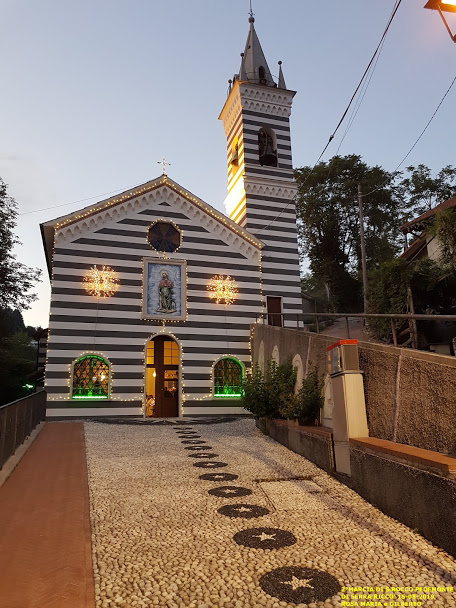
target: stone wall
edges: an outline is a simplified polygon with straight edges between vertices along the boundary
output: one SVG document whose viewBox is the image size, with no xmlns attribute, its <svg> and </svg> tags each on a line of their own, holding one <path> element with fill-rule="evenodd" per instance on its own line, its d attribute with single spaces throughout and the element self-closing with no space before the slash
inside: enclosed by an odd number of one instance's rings
<svg viewBox="0 0 456 608">
<path fill-rule="evenodd" d="M 456 454 L 456 358 L 442 355 L 359 341 L 360 368 L 363 372 L 367 413 L 370 436 L 415 446 L 447 454 Z M 254 363 L 258 362 L 258 353 L 262 342 L 264 351 L 264 362 L 270 358 L 275 346 L 281 363 L 289 357 L 294 358 L 298 353 L 301 357 L 305 373 L 311 364 L 316 364 L 322 374 L 326 374 L 326 347 L 339 340 L 339 338 L 296 330 L 279 328 L 260 324 L 252 325 L 252 346 Z"/>
</svg>

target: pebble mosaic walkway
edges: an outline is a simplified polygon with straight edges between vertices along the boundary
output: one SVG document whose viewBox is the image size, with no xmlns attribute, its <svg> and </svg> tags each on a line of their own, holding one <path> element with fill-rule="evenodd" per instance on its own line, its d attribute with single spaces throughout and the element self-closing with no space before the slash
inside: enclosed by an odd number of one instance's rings
<svg viewBox="0 0 456 608">
<path fill-rule="evenodd" d="M 374 594 L 379 587 L 392 597 L 365 606 L 401 606 L 401 597 L 385 588 L 442 589 L 428 594 L 435 597 L 419 600 L 422 606 L 456 608 L 455 593 L 447 589 L 456 586 L 456 560 L 404 526 L 387 517 L 311 463 L 261 434 L 250 419 L 201 426 L 197 424 L 138 426 L 85 423 L 91 505 L 92 536 L 96 608 L 126 607 L 195 608 L 323 608 L 347 606 L 353 593 Z M 200 448 L 206 459 L 192 458 Z M 195 430 L 201 438 L 193 439 Z"/>
</svg>

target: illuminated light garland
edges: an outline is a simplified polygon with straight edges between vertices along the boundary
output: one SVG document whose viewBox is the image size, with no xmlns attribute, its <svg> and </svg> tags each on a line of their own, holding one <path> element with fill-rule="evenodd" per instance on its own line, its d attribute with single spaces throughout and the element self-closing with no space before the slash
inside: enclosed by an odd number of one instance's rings
<svg viewBox="0 0 456 608">
<path fill-rule="evenodd" d="M 84 273 L 83 282 L 84 288 L 88 294 L 98 297 L 110 297 L 119 289 L 119 279 L 117 274 L 110 266 L 104 266 L 99 271 L 96 265 Z"/>
<path fill-rule="evenodd" d="M 71 217 L 55 224 L 55 229 L 57 230 L 69 224 L 74 223 L 89 216 L 100 212 L 114 205 L 136 197 L 142 194 L 158 189 L 161 185 L 165 185 L 175 192 L 194 203 L 200 208 L 213 217 L 224 224 L 228 228 L 249 242 L 257 248 L 263 248 L 263 243 L 253 235 L 249 234 L 248 231 L 241 227 L 218 211 L 209 207 L 204 201 L 198 199 L 187 192 L 178 188 L 174 182 L 168 180 L 167 176 L 163 176 L 159 181 L 142 188 L 130 190 L 127 194 L 113 198 L 107 199 L 103 205 L 91 207 L 88 211 L 71 214 Z"/>
<path fill-rule="evenodd" d="M 214 299 L 217 304 L 222 303 L 229 305 L 233 304 L 237 298 L 238 292 L 238 287 L 236 282 L 229 276 L 217 275 L 209 280 L 208 286 L 209 298 Z"/>
</svg>

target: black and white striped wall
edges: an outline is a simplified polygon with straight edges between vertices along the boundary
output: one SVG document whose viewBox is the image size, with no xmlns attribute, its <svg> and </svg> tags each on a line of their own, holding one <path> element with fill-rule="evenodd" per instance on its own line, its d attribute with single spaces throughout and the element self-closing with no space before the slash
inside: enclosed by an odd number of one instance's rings
<svg viewBox="0 0 456 608">
<path fill-rule="evenodd" d="M 227 142 L 228 193 L 225 203 L 228 216 L 260 239 L 265 245 L 262 258 L 262 280 L 264 296 L 282 297 L 282 312 L 288 316 L 285 326 L 295 326 L 293 315 L 302 312 L 302 306 L 295 206 L 296 186 L 293 176 L 290 127 L 289 120 L 292 102 L 295 92 L 262 85 L 236 81 L 227 100 L 220 116 L 223 121 Z M 261 128 L 273 134 L 278 156 L 277 167 L 260 166 L 257 135 Z M 238 144 L 238 160 L 233 164 L 233 142 Z"/>
<path fill-rule="evenodd" d="M 261 241 L 166 177 L 162 177 L 132 191 L 43 225 L 52 272 L 52 290 L 45 386 L 48 396 L 48 416 L 140 415 L 144 397 L 145 349 L 149 340 L 158 333 L 173 336 L 181 348 L 180 378 L 181 382 L 180 415 L 244 413 L 234 399 L 213 398 L 212 367 L 220 357 L 227 355 L 238 358 L 247 368 L 250 364 L 250 325 L 256 322 L 263 309 L 263 296 L 261 286 Z M 157 219 L 172 220 L 182 233 L 182 243 L 178 252 L 167 254 L 167 259 L 187 260 L 187 319 L 168 323 L 142 319 L 143 257 L 163 259 L 163 254 L 154 251 L 146 241 L 148 227 Z M 112 373 L 109 399 L 102 402 L 77 402 L 71 399 L 71 364 L 84 353 L 99 353 L 109 361 Z M 120 287 L 113 297 L 98 299 L 86 293 L 82 283 L 84 273 L 94 265 L 112 267 L 119 275 Z M 207 285 L 213 275 L 229 275 L 238 283 L 239 293 L 236 302 L 229 306 L 214 303 L 208 296 Z"/>
</svg>

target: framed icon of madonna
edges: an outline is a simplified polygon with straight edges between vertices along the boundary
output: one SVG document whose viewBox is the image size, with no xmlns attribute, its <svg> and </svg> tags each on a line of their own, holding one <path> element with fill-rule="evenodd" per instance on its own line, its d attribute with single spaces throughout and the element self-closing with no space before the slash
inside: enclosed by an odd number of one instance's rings
<svg viewBox="0 0 456 608">
<path fill-rule="evenodd" d="M 186 262 L 182 260 L 162 260 L 155 258 L 144 258 L 143 263 L 143 318 L 161 320 L 186 320 Z"/>
</svg>

